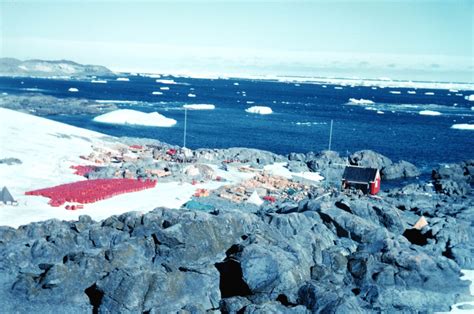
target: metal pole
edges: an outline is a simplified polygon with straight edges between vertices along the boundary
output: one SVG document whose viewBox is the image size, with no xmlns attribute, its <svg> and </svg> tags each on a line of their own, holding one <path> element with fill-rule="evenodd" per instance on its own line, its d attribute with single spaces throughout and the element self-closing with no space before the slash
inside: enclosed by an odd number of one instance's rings
<svg viewBox="0 0 474 314">
<path fill-rule="evenodd" d="M 187 108 L 185 108 L 184 126 L 183 145 L 183 148 L 186 148 L 186 140 L 187 124 Z"/>
<path fill-rule="evenodd" d="M 329 142 L 329 146 L 328 150 L 330 151 L 331 150 L 332 138 L 333 124 L 333 120 L 331 120 L 330 129 Z"/>
</svg>

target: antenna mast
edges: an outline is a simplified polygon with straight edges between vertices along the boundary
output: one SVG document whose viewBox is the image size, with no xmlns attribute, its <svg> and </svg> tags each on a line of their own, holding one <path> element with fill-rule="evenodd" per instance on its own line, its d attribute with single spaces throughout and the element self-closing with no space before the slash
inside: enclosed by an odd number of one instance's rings
<svg viewBox="0 0 474 314">
<path fill-rule="evenodd" d="M 330 129 L 329 141 L 329 145 L 328 149 L 329 151 L 331 150 L 332 138 L 333 125 L 333 121 L 331 118 Z"/>
<path fill-rule="evenodd" d="M 187 124 L 187 108 L 183 108 L 185 109 L 184 126 L 183 144 L 183 148 L 186 148 L 186 140 Z"/>
</svg>

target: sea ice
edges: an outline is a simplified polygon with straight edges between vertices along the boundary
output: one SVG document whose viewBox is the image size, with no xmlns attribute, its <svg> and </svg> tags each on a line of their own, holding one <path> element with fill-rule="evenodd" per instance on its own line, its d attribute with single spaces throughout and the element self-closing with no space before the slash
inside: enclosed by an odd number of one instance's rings
<svg viewBox="0 0 474 314">
<path fill-rule="evenodd" d="M 176 124 L 176 120 L 168 118 L 156 112 L 148 113 L 127 109 L 122 109 L 114 111 L 95 117 L 93 121 L 104 123 L 119 124 L 140 125 L 145 126 L 166 127 L 170 127 Z"/>
<path fill-rule="evenodd" d="M 80 91 L 76 88 L 72 87 L 67 90 L 70 92 L 76 92 Z"/>
<path fill-rule="evenodd" d="M 427 92 L 423 93 L 426 95 L 430 95 L 431 96 L 435 94 L 434 92 Z"/>
<path fill-rule="evenodd" d="M 245 111 L 249 113 L 260 114 L 262 115 L 271 114 L 273 113 L 272 109 L 270 107 L 262 106 L 254 106 L 247 108 Z"/>
<path fill-rule="evenodd" d="M 363 99 L 350 98 L 348 103 L 350 104 L 359 105 L 371 105 L 375 103 L 371 100 Z"/>
<path fill-rule="evenodd" d="M 455 124 L 450 127 L 454 129 L 469 130 L 474 130 L 474 124 Z"/>
<path fill-rule="evenodd" d="M 399 91 L 388 91 L 392 94 L 401 94 L 401 92 Z"/>
<path fill-rule="evenodd" d="M 191 93 L 190 94 L 189 92 L 188 97 L 194 98 L 197 96 L 195 94 Z"/>
<path fill-rule="evenodd" d="M 423 110 L 418 113 L 421 115 L 437 116 L 441 115 L 441 113 L 437 111 L 429 110 Z"/>
<path fill-rule="evenodd" d="M 166 87 L 160 87 L 160 90 L 168 90 L 171 88 L 164 86 Z"/>
<path fill-rule="evenodd" d="M 187 105 L 183 105 L 183 108 L 194 110 L 211 110 L 215 109 L 215 105 L 209 104 L 185 104 Z"/>
<path fill-rule="evenodd" d="M 119 81 L 129 81 L 129 78 L 124 77 L 120 77 L 115 80 Z"/>
<path fill-rule="evenodd" d="M 465 99 L 469 101 L 474 101 L 474 94 L 473 94 L 466 96 Z"/>
<path fill-rule="evenodd" d="M 152 94 L 155 95 L 163 95 L 163 93 L 159 91 L 153 91 Z"/>
<path fill-rule="evenodd" d="M 108 82 L 105 80 L 91 80 L 91 83 L 94 83 L 105 84 Z"/>
<path fill-rule="evenodd" d="M 177 84 L 174 80 L 170 79 L 156 79 L 157 84 L 158 83 L 167 84 Z"/>
<path fill-rule="evenodd" d="M 411 94 L 416 94 L 416 91 L 409 91 L 406 93 Z"/>
</svg>

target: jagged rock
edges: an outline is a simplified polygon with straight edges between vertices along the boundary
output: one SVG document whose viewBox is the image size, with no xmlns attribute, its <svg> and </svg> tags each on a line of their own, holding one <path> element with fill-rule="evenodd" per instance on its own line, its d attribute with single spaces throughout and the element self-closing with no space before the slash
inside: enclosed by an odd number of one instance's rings
<svg viewBox="0 0 474 314">
<path fill-rule="evenodd" d="M 386 180 L 398 179 L 403 178 L 409 178 L 419 176 L 421 173 L 416 166 L 411 163 L 402 160 L 396 163 L 393 163 L 384 167 L 382 171 L 382 178 Z"/>
<path fill-rule="evenodd" d="M 366 167 L 376 168 L 380 170 L 384 169 L 388 166 L 392 165 L 392 161 L 389 158 L 370 150 L 361 150 L 349 156 L 349 160 L 350 164 L 355 165 Z"/>
</svg>

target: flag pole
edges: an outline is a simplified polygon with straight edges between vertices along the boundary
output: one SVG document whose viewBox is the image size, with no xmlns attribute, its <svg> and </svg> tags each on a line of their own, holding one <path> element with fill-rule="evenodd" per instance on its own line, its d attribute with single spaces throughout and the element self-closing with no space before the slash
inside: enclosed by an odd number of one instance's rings
<svg viewBox="0 0 474 314">
<path fill-rule="evenodd" d="M 329 141 L 329 145 L 328 149 L 329 151 L 331 150 L 332 138 L 333 125 L 333 121 L 331 118 L 330 129 Z"/>
</svg>

